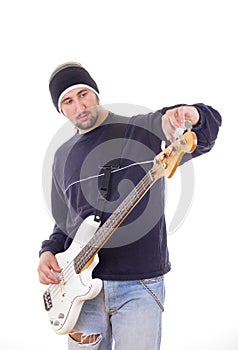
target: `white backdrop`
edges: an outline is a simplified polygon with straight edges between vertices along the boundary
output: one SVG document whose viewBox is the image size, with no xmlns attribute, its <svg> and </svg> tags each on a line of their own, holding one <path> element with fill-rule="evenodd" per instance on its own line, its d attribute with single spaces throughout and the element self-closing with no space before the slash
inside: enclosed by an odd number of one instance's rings
<svg viewBox="0 0 238 350">
<path fill-rule="evenodd" d="M 238 335 L 237 238 L 236 212 L 237 184 L 235 174 L 237 124 L 237 63 L 238 59 L 236 2 L 231 0 L 131 1 L 88 0 L 84 1 L 77 0 L 38 2 L 27 0 L 18 1 L 14 0 L 0 4 L 1 60 L 0 70 L 1 122 L 1 224 L 1 252 L 0 256 L 1 276 L 1 323 L 0 348 L 6 350 L 37 350 L 66 349 L 67 337 L 55 335 L 49 326 L 42 302 L 42 293 L 45 288 L 39 284 L 37 275 L 38 253 L 41 242 L 51 233 L 53 222 L 46 207 L 42 190 L 42 168 L 47 148 L 55 134 L 65 122 L 58 114 L 52 105 L 48 91 L 48 78 L 54 68 L 65 61 L 80 61 L 89 71 L 98 84 L 103 104 L 126 103 L 137 104 L 153 109 L 178 103 L 204 102 L 219 110 L 223 117 L 223 124 L 216 145 L 210 153 L 194 161 L 195 177 L 195 192 L 191 208 L 183 225 L 174 234 L 168 235 L 172 270 L 166 277 L 166 299 L 163 328 L 162 350 L 238 350 Z M 168 219 L 176 203 L 172 197 L 180 180 L 178 172 L 168 183 L 169 190 Z"/>
</svg>

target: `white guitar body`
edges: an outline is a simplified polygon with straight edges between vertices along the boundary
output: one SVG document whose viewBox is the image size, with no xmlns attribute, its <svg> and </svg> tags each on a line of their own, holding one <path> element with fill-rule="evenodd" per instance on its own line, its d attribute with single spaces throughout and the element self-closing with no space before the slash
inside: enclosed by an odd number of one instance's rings
<svg viewBox="0 0 238 350">
<path fill-rule="evenodd" d="M 93 216 L 90 216 L 84 220 L 76 234 L 75 238 L 70 246 L 65 252 L 57 254 L 56 258 L 62 271 L 59 275 L 60 283 L 56 285 L 51 285 L 44 294 L 45 307 L 48 312 L 49 319 L 54 331 L 59 334 L 66 334 L 70 332 L 76 323 L 82 307 L 85 300 L 92 299 L 98 295 L 102 287 L 102 281 L 99 279 L 92 279 L 92 272 L 99 261 L 97 253 L 92 262 L 88 267 L 77 274 L 75 270 L 73 260 L 79 253 L 91 238 L 99 227 L 99 223 L 95 222 Z"/>
</svg>

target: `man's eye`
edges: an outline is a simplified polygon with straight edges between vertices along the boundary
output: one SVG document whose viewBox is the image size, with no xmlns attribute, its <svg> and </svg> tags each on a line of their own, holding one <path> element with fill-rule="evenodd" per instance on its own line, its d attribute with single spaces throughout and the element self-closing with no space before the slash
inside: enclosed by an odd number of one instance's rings
<svg viewBox="0 0 238 350">
<path fill-rule="evenodd" d="M 81 97 L 85 97 L 87 94 L 86 90 L 84 93 L 83 91 L 80 95 Z"/>
</svg>

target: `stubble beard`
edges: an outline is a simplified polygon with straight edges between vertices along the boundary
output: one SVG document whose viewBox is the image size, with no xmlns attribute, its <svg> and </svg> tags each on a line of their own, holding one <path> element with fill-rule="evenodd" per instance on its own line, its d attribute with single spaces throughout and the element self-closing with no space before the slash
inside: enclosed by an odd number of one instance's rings
<svg viewBox="0 0 238 350">
<path fill-rule="evenodd" d="M 75 126 L 79 129 L 83 130 L 87 130 L 93 128 L 97 121 L 99 116 L 98 112 L 96 109 L 93 111 L 87 110 L 79 114 L 76 118 Z M 84 116 L 87 117 L 86 119 L 81 121 L 80 119 L 84 117 Z"/>
</svg>

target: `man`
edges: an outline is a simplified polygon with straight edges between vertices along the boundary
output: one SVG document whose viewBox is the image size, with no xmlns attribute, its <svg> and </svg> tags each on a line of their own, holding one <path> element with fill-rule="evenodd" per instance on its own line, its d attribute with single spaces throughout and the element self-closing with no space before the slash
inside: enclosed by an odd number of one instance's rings
<svg viewBox="0 0 238 350">
<path fill-rule="evenodd" d="M 154 156 L 161 152 L 161 141 L 175 141 L 174 134 L 177 128 L 184 128 L 185 121 L 190 121 L 198 140 L 197 148 L 192 154 L 193 158 L 207 152 L 213 147 L 221 121 L 219 113 L 213 108 L 200 103 L 191 106 L 179 105 L 167 108 L 151 113 L 124 118 L 111 113 L 100 105 L 98 86 L 87 71 L 79 63 L 69 62 L 56 68 L 50 79 L 49 86 L 54 106 L 76 126 L 77 134 L 59 148 L 55 155 L 53 167 L 52 194 L 52 211 L 55 221 L 55 225 L 52 235 L 42 243 L 38 270 L 40 283 L 58 285 L 61 269 L 54 255 L 66 250 L 71 244 L 77 230 L 83 220 L 90 216 L 94 216 L 94 221 L 103 225 L 126 199 L 150 168 Z M 156 350 L 160 349 L 161 333 L 161 321 L 164 299 L 164 284 L 163 277 L 170 269 L 164 213 L 164 181 L 161 177 L 139 202 L 113 235 L 99 247 L 99 263 L 93 270 L 93 278 L 100 278 L 103 282 L 102 289 L 98 295 L 84 302 L 78 320 L 69 333 L 69 349 L 88 348 L 106 350 L 112 349 L 113 339 L 117 350 Z"/>
</svg>

